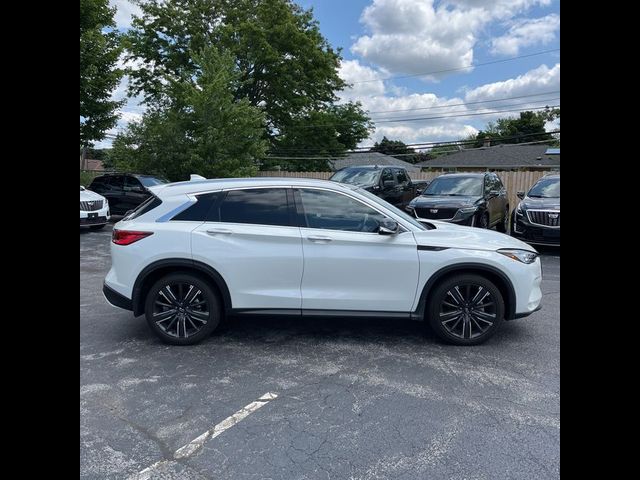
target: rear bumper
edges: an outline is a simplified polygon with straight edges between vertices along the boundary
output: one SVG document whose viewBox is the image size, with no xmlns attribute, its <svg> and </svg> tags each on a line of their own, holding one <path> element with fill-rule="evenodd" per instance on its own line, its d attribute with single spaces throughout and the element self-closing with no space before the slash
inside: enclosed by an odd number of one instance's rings
<svg viewBox="0 0 640 480">
<path fill-rule="evenodd" d="M 104 284 L 103 287 L 103 294 L 107 302 L 112 306 L 132 311 L 133 309 L 133 305 L 132 300 L 127 298 Z"/>
<path fill-rule="evenodd" d="M 529 312 L 517 313 L 515 314 L 513 318 L 516 319 L 524 318 L 530 315 L 535 312 L 539 311 L 542 307 L 542 304 L 539 304 L 535 309 Z"/>
</svg>

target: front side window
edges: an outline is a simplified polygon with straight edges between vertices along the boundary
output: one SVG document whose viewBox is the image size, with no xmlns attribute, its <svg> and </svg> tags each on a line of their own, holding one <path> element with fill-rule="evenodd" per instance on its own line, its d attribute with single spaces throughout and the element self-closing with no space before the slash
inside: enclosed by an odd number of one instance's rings
<svg viewBox="0 0 640 480">
<path fill-rule="evenodd" d="M 377 211 L 354 199 L 340 193 L 323 190 L 309 189 L 299 189 L 299 197 L 303 212 L 303 226 L 310 228 L 374 233 L 378 231 L 379 222 L 386 217 Z"/>
<path fill-rule="evenodd" d="M 397 168 L 396 173 L 398 184 L 404 184 L 409 182 L 407 175 L 404 170 L 398 169 Z"/>
<path fill-rule="evenodd" d="M 287 226 L 291 226 L 286 192 L 285 188 L 253 188 L 255 189 L 234 190 L 228 191 L 219 208 L 220 222 Z"/>
<path fill-rule="evenodd" d="M 384 182 L 385 182 L 389 181 L 394 182 L 394 179 L 392 171 L 389 169 L 384 169 L 382 173 L 382 183 L 384 186 Z"/>
</svg>

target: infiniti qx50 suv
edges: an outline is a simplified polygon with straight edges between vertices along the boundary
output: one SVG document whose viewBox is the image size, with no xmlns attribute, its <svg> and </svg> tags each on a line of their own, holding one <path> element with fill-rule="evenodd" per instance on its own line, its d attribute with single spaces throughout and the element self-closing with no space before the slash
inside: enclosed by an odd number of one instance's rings
<svg viewBox="0 0 640 480">
<path fill-rule="evenodd" d="M 152 331 L 168 344 L 193 344 L 207 337 L 227 315 L 268 314 L 321 317 L 348 316 L 425 320 L 443 340 L 460 345 L 478 344 L 492 336 L 502 321 L 527 316 L 541 307 L 541 267 L 537 252 L 531 246 L 504 234 L 437 221 L 425 225 L 371 193 L 356 186 L 321 180 L 281 178 L 199 180 L 152 186 L 148 200 L 114 226 L 111 248 L 112 266 L 105 279 L 103 292 L 110 304 L 133 311 L 135 316 L 144 314 Z"/>
</svg>

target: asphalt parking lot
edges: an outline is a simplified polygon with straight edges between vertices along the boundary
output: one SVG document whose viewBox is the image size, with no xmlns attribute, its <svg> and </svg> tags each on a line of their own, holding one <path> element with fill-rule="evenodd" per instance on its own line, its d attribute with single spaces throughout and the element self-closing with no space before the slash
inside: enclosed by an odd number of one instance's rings
<svg viewBox="0 0 640 480">
<path fill-rule="evenodd" d="M 108 305 L 101 294 L 102 282 L 110 266 L 109 248 L 111 224 L 99 232 L 80 232 L 80 478 L 235 479 L 552 479 L 559 478 L 559 304 L 560 250 L 543 249 L 543 309 L 528 318 L 507 322 L 490 342 L 476 347 L 455 347 L 441 344 L 417 322 L 391 322 L 387 320 L 295 320 L 283 318 L 237 320 L 196 347 L 164 346 L 149 330 L 144 319 Z M 220 423 L 212 435 L 177 459 L 175 452 Z M 237 414 L 244 406 L 246 417 L 239 422 Z"/>
</svg>

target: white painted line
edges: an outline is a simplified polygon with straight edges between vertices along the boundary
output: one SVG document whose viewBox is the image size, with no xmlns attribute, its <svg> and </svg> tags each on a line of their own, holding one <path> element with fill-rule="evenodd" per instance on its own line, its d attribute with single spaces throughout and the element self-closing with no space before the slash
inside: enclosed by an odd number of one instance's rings
<svg viewBox="0 0 640 480">
<path fill-rule="evenodd" d="M 277 398 L 277 394 L 271 393 L 267 393 L 255 401 L 254 401 L 221 422 L 186 445 L 178 449 L 173 456 L 177 459 L 190 456 L 201 447 L 208 438 L 213 439 L 245 418 L 250 414 L 257 410 L 273 399 Z"/>
<path fill-rule="evenodd" d="M 174 459 L 179 459 L 191 456 L 203 446 L 206 440 L 215 438 L 272 400 L 276 399 L 278 395 L 274 393 L 268 392 L 255 401 L 247 405 L 222 421 L 209 430 L 177 450 L 174 454 Z M 130 477 L 129 480 L 146 480 L 150 479 L 154 469 L 167 463 L 167 459 L 158 462 Z"/>
</svg>

